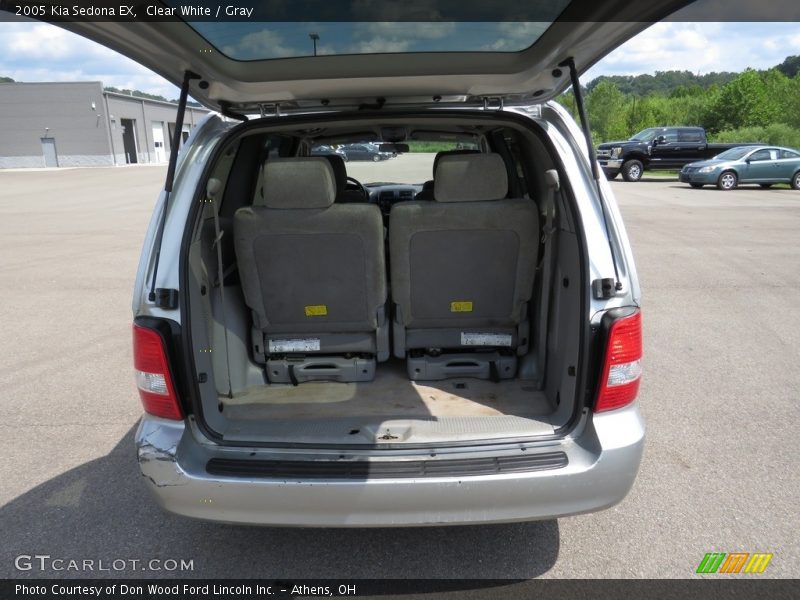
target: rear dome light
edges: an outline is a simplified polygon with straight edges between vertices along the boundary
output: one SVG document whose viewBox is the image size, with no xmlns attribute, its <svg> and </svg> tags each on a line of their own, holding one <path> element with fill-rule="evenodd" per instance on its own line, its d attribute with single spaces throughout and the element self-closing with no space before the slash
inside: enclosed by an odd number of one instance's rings
<svg viewBox="0 0 800 600">
<path fill-rule="evenodd" d="M 172 380 L 169 369 L 169 365 L 162 337 L 156 331 L 134 324 L 133 329 L 133 355 L 136 383 L 144 410 L 148 413 L 159 417 L 176 420 L 183 420 L 183 413 Z"/>
<path fill-rule="evenodd" d="M 620 408 L 631 403 L 637 397 L 642 373 L 642 335 L 641 314 L 638 309 L 632 315 L 617 319 L 612 325 L 610 329 L 595 411 L 600 412 Z"/>
</svg>

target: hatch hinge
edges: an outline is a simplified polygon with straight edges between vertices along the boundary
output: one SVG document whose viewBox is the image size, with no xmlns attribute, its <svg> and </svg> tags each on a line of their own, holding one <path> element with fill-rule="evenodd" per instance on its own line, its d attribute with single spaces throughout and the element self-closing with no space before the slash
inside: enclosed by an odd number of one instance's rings
<svg viewBox="0 0 800 600">
<path fill-rule="evenodd" d="M 596 279 L 592 281 L 592 289 L 594 298 L 599 299 L 612 299 L 616 294 L 616 281 L 612 278 L 605 278 L 601 279 Z"/>
<path fill-rule="evenodd" d="M 275 116 L 276 117 L 281 116 L 280 103 L 263 103 L 259 104 L 260 114 L 262 118 Z"/>
<path fill-rule="evenodd" d="M 178 297 L 179 293 L 177 289 L 163 288 L 155 288 L 155 305 L 160 308 L 173 310 L 178 308 Z"/>
<path fill-rule="evenodd" d="M 487 111 L 492 110 L 500 111 L 504 110 L 504 101 L 503 97 L 499 96 L 482 96 L 483 106 L 483 110 Z"/>
</svg>

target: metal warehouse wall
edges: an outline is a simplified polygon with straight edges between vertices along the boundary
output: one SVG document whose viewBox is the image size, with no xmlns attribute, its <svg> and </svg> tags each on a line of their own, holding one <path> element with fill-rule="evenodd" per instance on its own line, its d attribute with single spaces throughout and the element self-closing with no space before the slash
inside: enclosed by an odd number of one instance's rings
<svg viewBox="0 0 800 600">
<path fill-rule="evenodd" d="M 149 100 L 111 92 L 103 92 L 102 82 L 56 82 L 52 83 L 0 83 L 0 168 L 59 167 L 122 165 L 133 163 L 164 163 L 168 161 L 177 112 L 177 104 Z M 184 137 L 209 112 L 205 109 L 187 108 L 184 120 Z"/>
<path fill-rule="evenodd" d="M 46 164 L 46 155 L 48 151 L 56 153 L 58 166 L 92 166 L 113 164 L 110 154 L 109 135 L 103 102 L 101 82 L 79 82 L 75 83 L 4 83 L 0 85 L 0 168 L 51 166 Z"/>
<path fill-rule="evenodd" d="M 107 112 L 110 116 L 111 143 L 117 164 L 124 164 L 133 162 L 144 163 L 162 163 L 168 161 L 171 149 L 171 133 L 174 129 L 177 112 L 177 105 L 170 103 L 154 101 L 116 93 L 106 92 Z M 187 108 L 184 119 L 183 131 L 188 132 L 208 113 L 207 109 Z M 136 150 L 136 161 L 126 150 L 124 141 L 125 125 L 129 126 L 133 125 Z M 156 146 L 158 129 L 162 130 L 160 151 Z"/>
</svg>

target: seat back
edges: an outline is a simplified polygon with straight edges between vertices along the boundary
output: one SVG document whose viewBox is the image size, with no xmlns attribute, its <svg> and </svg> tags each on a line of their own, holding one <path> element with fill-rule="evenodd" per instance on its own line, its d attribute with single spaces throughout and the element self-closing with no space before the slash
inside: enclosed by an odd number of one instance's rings
<svg viewBox="0 0 800 600">
<path fill-rule="evenodd" d="M 234 242 L 245 301 L 252 311 L 254 330 L 264 334 L 262 351 L 267 360 L 272 355 L 297 354 L 340 354 L 353 352 L 378 354 L 380 359 L 388 355 L 388 336 L 378 334 L 383 325 L 387 292 L 383 245 L 383 227 L 379 207 L 367 204 L 334 204 L 336 185 L 333 169 L 324 157 L 270 159 L 263 166 L 263 198 L 257 193 L 253 206 L 240 209 L 234 215 Z M 258 335 L 254 335 L 254 353 L 258 353 Z"/>
<path fill-rule="evenodd" d="M 454 150 L 440 151 L 436 153 L 433 162 L 433 175 L 435 176 L 439 161 L 445 156 L 461 155 L 466 154 L 474 154 L 479 152 L 478 150 L 466 149 L 458 149 Z M 429 180 L 424 183 L 421 191 L 415 196 L 414 200 L 425 201 L 434 201 L 434 180 Z"/>
<path fill-rule="evenodd" d="M 522 354 L 527 348 L 527 304 L 532 294 L 538 250 L 538 214 L 536 204 L 528 199 L 506 199 L 508 188 L 507 172 L 502 158 L 496 154 L 464 154 L 444 156 L 440 159 L 435 178 L 435 202 L 411 202 L 394 205 L 390 218 L 390 257 L 392 290 L 395 307 L 394 327 L 396 356 L 405 357 L 408 351 L 418 349 L 469 349 L 504 348 Z"/>
</svg>

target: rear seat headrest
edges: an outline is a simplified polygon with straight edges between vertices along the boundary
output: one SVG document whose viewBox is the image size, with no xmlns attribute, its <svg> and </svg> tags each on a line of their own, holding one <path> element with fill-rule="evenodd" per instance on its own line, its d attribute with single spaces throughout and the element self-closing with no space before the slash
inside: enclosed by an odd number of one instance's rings
<svg viewBox="0 0 800 600">
<path fill-rule="evenodd" d="M 434 180 L 434 197 L 437 202 L 464 202 L 497 200 L 505 198 L 508 192 L 508 177 L 505 163 L 500 155 L 494 153 L 479 154 L 443 155 L 438 163 Z"/>
<path fill-rule="evenodd" d="M 257 194 L 254 204 L 276 209 L 302 209 L 325 208 L 333 204 L 336 194 L 336 182 L 332 167 L 324 157 L 303 157 L 301 158 L 274 158 L 264 162 L 263 181 L 263 200 Z"/>
</svg>

